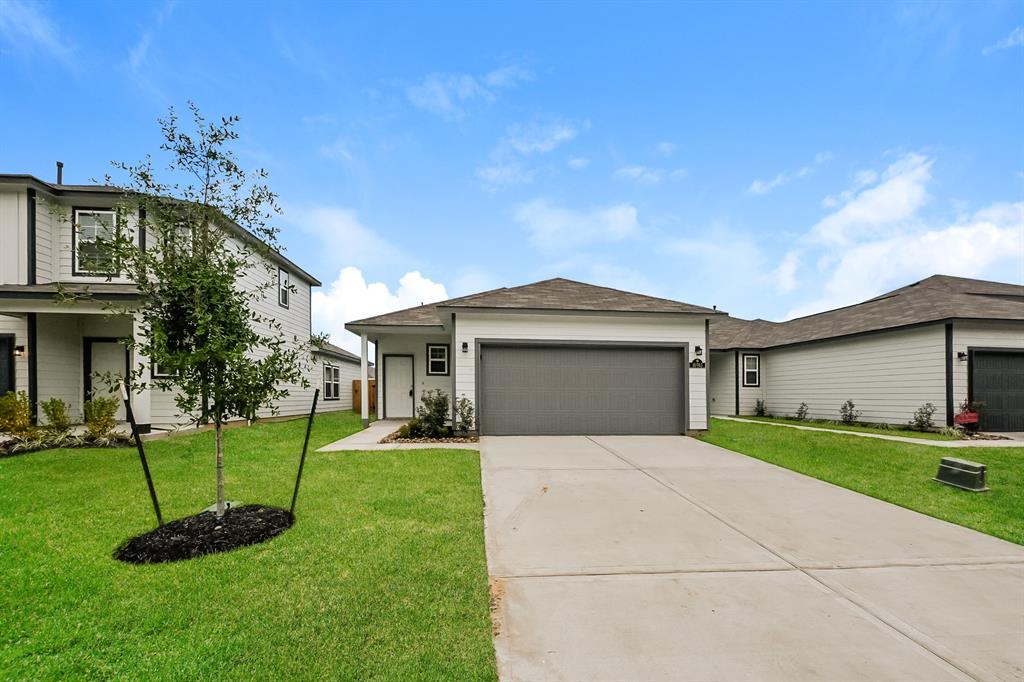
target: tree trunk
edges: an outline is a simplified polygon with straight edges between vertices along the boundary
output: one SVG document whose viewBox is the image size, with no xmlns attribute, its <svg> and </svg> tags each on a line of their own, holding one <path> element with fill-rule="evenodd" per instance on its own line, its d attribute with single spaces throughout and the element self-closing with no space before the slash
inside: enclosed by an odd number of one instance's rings
<svg viewBox="0 0 1024 682">
<path fill-rule="evenodd" d="M 221 421 L 218 417 L 215 421 L 216 461 L 216 517 L 222 517 L 225 511 L 223 456 L 223 447 L 222 426 Z"/>
</svg>

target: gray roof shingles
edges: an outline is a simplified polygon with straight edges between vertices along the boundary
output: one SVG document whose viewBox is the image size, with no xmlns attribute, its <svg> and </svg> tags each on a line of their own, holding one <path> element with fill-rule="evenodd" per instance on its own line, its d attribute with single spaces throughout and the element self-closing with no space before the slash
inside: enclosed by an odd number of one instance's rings
<svg viewBox="0 0 1024 682">
<path fill-rule="evenodd" d="M 648 296 L 561 278 L 555 278 L 516 287 L 502 288 L 367 318 L 349 323 L 355 326 L 438 326 L 442 324 L 439 314 L 440 309 L 550 310 L 572 312 L 623 312 L 642 313 L 724 315 L 721 311 L 667 299 Z"/>
<path fill-rule="evenodd" d="M 1024 286 L 941 275 L 934 276 L 857 304 L 783 322 L 734 318 L 714 318 L 711 323 L 711 348 L 717 350 L 740 348 L 767 348 L 957 318 L 974 319 L 1024 320 Z"/>
</svg>

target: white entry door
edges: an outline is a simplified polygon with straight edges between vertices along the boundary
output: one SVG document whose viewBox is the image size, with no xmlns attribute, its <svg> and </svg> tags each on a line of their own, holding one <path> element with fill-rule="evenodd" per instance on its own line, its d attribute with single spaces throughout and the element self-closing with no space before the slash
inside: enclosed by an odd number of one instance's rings
<svg viewBox="0 0 1024 682">
<path fill-rule="evenodd" d="M 91 393 L 92 397 L 103 397 L 112 396 L 118 398 L 118 409 L 115 418 L 120 421 L 126 420 L 126 416 L 121 394 L 119 390 L 111 391 L 106 382 L 99 379 L 95 375 L 111 372 L 123 377 L 126 369 L 126 356 L 127 350 L 124 345 L 115 341 L 93 341 L 91 345 Z"/>
<path fill-rule="evenodd" d="M 414 411 L 413 360 L 411 356 L 385 356 L 384 361 L 384 418 L 412 418 Z"/>
</svg>

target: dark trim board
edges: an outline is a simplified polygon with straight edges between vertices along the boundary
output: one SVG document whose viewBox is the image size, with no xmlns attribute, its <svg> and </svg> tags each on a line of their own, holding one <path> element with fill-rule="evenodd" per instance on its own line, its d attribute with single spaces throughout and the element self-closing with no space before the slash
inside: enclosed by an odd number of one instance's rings
<svg viewBox="0 0 1024 682">
<path fill-rule="evenodd" d="M 138 224 L 137 228 L 138 234 L 138 243 L 140 251 L 146 252 L 147 247 L 146 211 L 145 207 L 139 207 L 138 212 Z"/>
<path fill-rule="evenodd" d="M 413 417 L 416 413 L 415 378 L 415 359 L 413 354 L 403 353 L 385 353 L 382 357 L 382 364 L 380 367 L 380 376 L 378 380 L 381 390 L 380 410 L 383 414 L 382 418 L 388 418 L 386 406 L 387 392 L 387 384 L 386 380 L 387 368 L 387 360 L 391 357 L 409 357 L 411 364 L 411 389 L 413 401 Z"/>
<path fill-rule="evenodd" d="M 37 281 L 37 247 L 36 192 L 34 188 L 27 188 L 26 192 L 27 196 L 26 208 L 27 228 L 27 284 L 31 285 L 35 285 Z"/>
<path fill-rule="evenodd" d="M 55 289 L 54 291 L 0 291 L 0 300 L 54 300 L 57 293 Z M 93 292 L 89 291 L 89 297 L 95 300 L 107 300 L 111 301 L 120 300 L 134 300 L 139 298 L 138 292 L 126 292 L 122 293 L 118 292 Z"/>
<path fill-rule="evenodd" d="M 734 395 L 735 404 L 734 411 L 734 416 L 740 416 L 740 353 L 738 350 L 734 352 L 734 368 L 735 372 L 734 391 Z"/>
<path fill-rule="evenodd" d="M 38 423 L 38 346 L 37 313 L 28 313 L 26 317 L 27 327 L 28 379 L 28 393 L 32 424 Z"/>
<path fill-rule="evenodd" d="M 710 319 L 705 319 L 705 336 L 704 353 L 706 358 L 705 365 L 705 390 L 706 420 L 706 429 L 710 432 L 711 420 L 710 405 L 711 407 L 710 384 L 711 362 L 710 337 Z"/>
<path fill-rule="evenodd" d="M 599 340 L 524 339 L 493 338 L 475 338 L 474 343 L 474 391 L 477 399 L 475 419 L 478 433 L 484 435 L 481 428 L 482 418 L 487 407 L 483 399 L 482 370 L 483 352 L 487 346 L 505 347 L 514 346 L 549 348 L 589 348 L 678 349 L 682 355 L 683 382 L 682 405 L 682 418 L 683 434 L 690 432 L 690 379 L 689 366 L 690 346 L 688 342 L 603 341 Z"/>
<path fill-rule="evenodd" d="M 946 425 L 951 427 L 954 423 L 953 359 L 953 323 L 949 322 L 945 324 L 945 377 Z"/>
</svg>

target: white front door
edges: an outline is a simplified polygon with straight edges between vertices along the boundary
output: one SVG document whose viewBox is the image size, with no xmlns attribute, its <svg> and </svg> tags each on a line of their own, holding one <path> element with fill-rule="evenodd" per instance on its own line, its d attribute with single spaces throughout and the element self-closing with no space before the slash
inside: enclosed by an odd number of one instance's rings
<svg viewBox="0 0 1024 682">
<path fill-rule="evenodd" d="M 384 418 L 409 418 L 413 416 L 414 408 L 413 363 L 412 356 L 385 356 L 384 361 Z"/>
<path fill-rule="evenodd" d="M 91 393 L 92 397 L 103 397 L 112 396 L 117 398 L 118 404 L 116 419 L 122 421 L 126 419 L 125 411 L 120 390 L 111 391 L 107 383 L 95 375 L 110 373 L 123 377 L 126 369 L 126 347 L 121 343 L 114 341 L 93 341 L 91 345 Z"/>
</svg>

